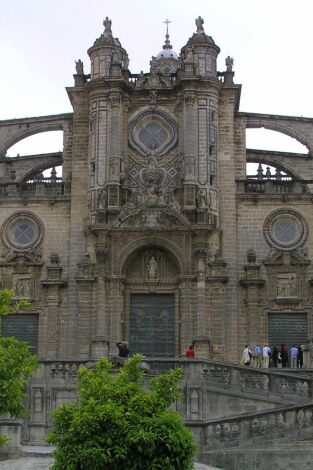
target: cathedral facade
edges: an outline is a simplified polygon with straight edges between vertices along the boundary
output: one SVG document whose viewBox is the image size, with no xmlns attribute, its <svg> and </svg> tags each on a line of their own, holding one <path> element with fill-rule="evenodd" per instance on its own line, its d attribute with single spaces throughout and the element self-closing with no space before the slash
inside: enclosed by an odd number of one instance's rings
<svg viewBox="0 0 313 470">
<path fill-rule="evenodd" d="M 1 288 L 12 288 L 17 299 L 26 297 L 31 303 L 31 309 L 6 318 L 2 323 L 2 335 L 13 334 L 29 342 L 42 361 L 94 359 L 116 353 L 116 341 L 127 339 L 132 352 L 139 352 L 148 357 L 180 357 L 190 343 L 194 345 L 197 357 L 238 363 L 244 344 L 302 344 L 312 336 L 313 276 L 313 236 L 312 189 L 313 119 L 239 112 L 241 85 L 234 83 L 233 60 L 227 56 L 225 71 L 217 71 L 216 62 L 220 49 L 204 30 L 203 19 L 196 19 L 196 29 L 178 54 L 173 51 L 167 32 L 162 51 L 151 59 L 149 73 L 130 73 L 128 54 L 112 31 L 111 21 L 106 17 L 103 33 L 88 50 L 91 63 L 89 75 L 80 59 L 76 63 L 74 86 L 66 88 L 74 113 L 0 121 L 0 162 Z M 262 127 L 280 132 L 296 139 L 308 148 L 307 155 L 246 149 L 246 129 Z M 31 135 L 51 130 L 63 130 L 64 146 L 60 153 L 8 158 L 5 153 L 15 143 Z M 258 163 L 256 175 L 246 175 L 246 162 Z M 53 169 L 62 164 L 62 179 Z M 52 167 L 51 176 L 45 177 L 42 172 Z"/>
</svg>

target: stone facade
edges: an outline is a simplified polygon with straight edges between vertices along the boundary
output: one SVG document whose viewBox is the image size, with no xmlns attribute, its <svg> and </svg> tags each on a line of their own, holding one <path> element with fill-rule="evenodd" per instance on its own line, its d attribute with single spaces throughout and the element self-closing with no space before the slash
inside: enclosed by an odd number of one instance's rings
<svg viewBox="0 0 313 470">
<path fill-rule="evenodd" d="M 148 356 L 180 357 L 192 342 L 197 356 L 212 360 L 239 362 L 243 345 L 269 342 L 302 343 L 312 337 L 313 277 L 312 265 L 313 249 L 312 187 L 313 119 L 239 112 L 241 85 L 234 83 L 233 60 L 228 56 L 225 71 L 217 72 L 216 61 L 220 49 L 204 31 L 202 18 L 196 20 L 197 30 L 177 55 L 173 50 L 167 33 L 162 51 L 151 59 L 149 73 L 131 74 L 127 52 L 112 32 L 110 19 L 106 18 L 103 33 L 90 48 L 91 72 L 86 75 L 82 62 L 77 60 L 73 86 L 66 88 L 74 113 L 0 121 L 0 213 L 1 237 L 0 286 L 14 289 L 17 298 L 28 298 L 33 305 L 28 313 L 22 312 L 3 325 L 4 333 L 12 331 L 23 339 L 29 330 L 30 340 L 42 361 L 85 361 L 116 353 L 116 341 L 127 339 L 133 352 L 138 351 Z M 262 127 L 280 132 L 296 139 L 308 148 L 308 154 L 246 150 L 245 129 Z M 64 130 L 63 153 L 8 158 L 5 153 L 15 143 L 31 135 L 49 130 Z M 48 179 L 41 172 L 61 164 L 63 168 L 62 179 L 53 172 Z M 246 162 L 259 163 L 256 176 L 246 176 Z"/>
</svg>

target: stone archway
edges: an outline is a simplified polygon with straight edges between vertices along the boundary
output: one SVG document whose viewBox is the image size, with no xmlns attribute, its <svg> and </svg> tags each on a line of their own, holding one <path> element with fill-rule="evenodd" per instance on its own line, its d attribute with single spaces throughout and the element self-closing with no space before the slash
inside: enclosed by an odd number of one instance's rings
<svg viewBox="0 0 313 470">
<path fill-rule="evenodd" d="M 132 352 L 139 352 L 148 357 L 172 357 L 177 355 L 180 349 L 179 324 L 178 268 L 171 254 L 162 248 L 151 246 L 136 252 L 130 259 L 126 269 L 125 290 L 125 329 L 126 336 L 129 340 Z"/>
</svg>

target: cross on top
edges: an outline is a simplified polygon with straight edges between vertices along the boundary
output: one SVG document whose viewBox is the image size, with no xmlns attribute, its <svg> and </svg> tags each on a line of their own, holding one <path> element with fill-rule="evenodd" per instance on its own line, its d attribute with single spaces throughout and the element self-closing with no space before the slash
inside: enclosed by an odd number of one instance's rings
<svg viewBox="0 0 313 470">
<path fill-rule="evenodd" d="M 169 38 L 168 27 L 169 23 L 171 23 L 171 21 L 167 19 L 163 22 L 166 24 L 166 35 L 165 46 L 164 44 L 163 49 L 170 49 L 173 47 L 170 44 Z"/>
<path fill-rule="evenodd" d="M 167 25 L 167 33 L 168 31 L 168 26 L 171 22 L 171 21 L 167 19 L 163 22 Z"/>
</svg>

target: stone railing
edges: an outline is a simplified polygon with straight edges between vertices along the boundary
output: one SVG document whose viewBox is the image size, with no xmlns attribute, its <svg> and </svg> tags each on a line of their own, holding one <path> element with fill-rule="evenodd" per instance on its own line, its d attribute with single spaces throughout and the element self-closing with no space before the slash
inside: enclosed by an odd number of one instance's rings
<svg viewBox="0 0 313 470">
<path fill-rule="evenodd" d="M 55 181 L 51 181 L 49 178 L 36 181 L 33 181 L 25 183 L 16 183 L 0 184 L 0 198 L 19 198 L 24 199 L 36 197 L 50 197 L 63 196 L 70 193 L 70 183 L 65 183 L 60 179 L 56 179 Z"/>
<path fill-rule="evenodd" d="M 279 370 L 267 369 L 249 368 L 232 364 L 213 361 L 179 359 L 174 361 L 165 359 L 145 359 L 150 375 L 156 375 L 176 367 L 182 367 L 184 370 L 184 380 L 207 387 L 223 390 L 231 390 L 238 393 L 258 394 L 264 397 L 277 397 L 297 400 L 308 401 L 313 400 L 313 377 L 304 376 L 297 374 L 293 375 Z"/>
<path fill-rule="evenodd" d="M 312 181 L 281 180 L 271 179 L 248 178 L 245 180 L 237 180 L 237 192 L 242 193 L 267 194 L 298 194 L 309 193 L 307 184 L 312 184 Z"/>
<path fill-rule="evenodd" d="M 228 422 L 231 435 L 243 431 L 244 427 L 241 423 L 242 411 L 261 410 L 279 410 L 282 405 L 289 406 L 296 402 L 304 404 L 312 402 L 313 378 L 296 374 L 290 374 L 278 371 L 242 367 L 227 363 L 195 359 L 191 360 L 181 359 L 145 358 L 142 363 L 147 379 L 178 367 L 183 368 L 184 374 L 181 384 L 183 395 L 182 400 L 176 403 L 176 408 L 187 423 L 195 423 L 199 443 L 203 443 L 202 431 L 212 425 L 213 432 L 217 433 L 222 425 L 224 430 L 228 429 Z M 30 415 L 24 426 L 25 440 L 33 444 L 37 444 L 44 441 L 51 424 L 51 413 L 61 404 L 76 400 L 77 372 L 80 365 L 94 367 L 95 361 L 78 360 L 46 360 L 41 362 L 29 386 L 29 399 Z M 116 373 L 121 366 L 120 361 L 114 361 L 112 373 Z M 259 411 L 255 416 L 270 416 L 267 412 Z M 231 406 L 226 410 L 223 403 L 231 401 Z M 220 402 L 221 393 L 227 400 Z M 245 412 L 243 420 L 248 419 Z M 296 413 L 300 420 L 301 413 Z M 233 418 L 225 418 L 227 414 Z M 237 406 L 237 400 L 242 404 Z M 224 416 L 224 420 L 217 418 Z M 232 395 L 231 400 L 228 395 Z"/>
<path fill-rule="evenodd" d="M 275 439 L 283 439 L 294 438 L 301 439 L 313 437 L 313 404 L 286 407 L 279 409 L 246 414 L 238 416 L 212 420 L 197 423 L 190 421 L 185 423 L 198 438 L 198 443 L 202 438 L 202 452 L 223 448 L 232 447 L 250 447 L 251 445 L 264 444 L 265 441 L 271 441 Z"/>
</svg>

